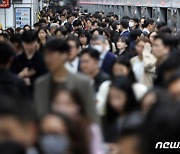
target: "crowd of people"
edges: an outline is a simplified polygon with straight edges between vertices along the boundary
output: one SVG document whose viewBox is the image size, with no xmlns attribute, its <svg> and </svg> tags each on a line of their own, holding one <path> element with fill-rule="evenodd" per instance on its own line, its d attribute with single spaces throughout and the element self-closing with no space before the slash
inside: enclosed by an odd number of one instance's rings
<svg viewBox="0 0 180 154">
<path fill-rule="evenodd" d="M 132 17 L 125 16 L 120 19 L 117 15 L 112 12 L 106 14 L 102 11 L 98 11 L 92 14 L 85 9 L 83 11 L 77 8 L 64 8 L 60 11 L 52 10 L 48 8 L 44 8 L 40 13 L 41 19 L 33 27 L 26 25 L 22 28 L 19 27 L 15 29 L 11 28 L 0 30 L 0 154 L 119 154 L 152 154 L 179 153 L 178 146 L 170 143 L 180 141 L 180 63 L 180 35 L 162 21 L 155 22 L 153 19 L 142 17 L 140 19 Z M 169 143 L 164 147 L 155 148 L 158 142 Z M 168 149 L 168 145 L 172 150 Z"/>
</svg>

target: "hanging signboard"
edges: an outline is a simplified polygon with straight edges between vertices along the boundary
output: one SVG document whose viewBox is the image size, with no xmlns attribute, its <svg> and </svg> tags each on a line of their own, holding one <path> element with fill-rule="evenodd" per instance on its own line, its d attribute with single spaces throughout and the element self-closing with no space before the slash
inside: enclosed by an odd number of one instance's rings
<svg viewBox="0 0 180 154">
<path fill-rule="evenodd" d="M 11 6 L 10 0 L 0 0 L 0 8 L 10 8 Z"/>
<path fill-rule="evenodd" d="M 31 25 L 31 8 L 26 7 L 22 8 L 24 7 L 18 7 L 20 8 L 15 8 L 15 22 L 16 28 L 19 27 L 23 28 L 25 25 Z"/>
</svg>

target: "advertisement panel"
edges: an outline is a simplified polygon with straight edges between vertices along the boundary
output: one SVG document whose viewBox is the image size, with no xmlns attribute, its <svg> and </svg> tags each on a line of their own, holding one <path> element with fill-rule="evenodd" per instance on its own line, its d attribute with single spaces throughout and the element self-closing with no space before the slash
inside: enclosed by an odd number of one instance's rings
<svg viewBox="0 0 180 154">
<path fill-rule="evenodd" d="M 26 25 L 31 25 L 31 8 L 23 7 L 25 8 L 21 7 L 18 7 L 20 8 L 15 8 L 15 22 L 16 28 L 19 27 L 23 28 L 25 24 Z"/>
</svg>

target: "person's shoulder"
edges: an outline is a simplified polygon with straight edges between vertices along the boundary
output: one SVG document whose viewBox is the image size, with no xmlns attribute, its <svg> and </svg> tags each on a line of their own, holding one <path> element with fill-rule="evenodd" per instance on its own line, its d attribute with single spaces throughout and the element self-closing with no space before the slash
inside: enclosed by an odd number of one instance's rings
<svg viewBox="0 0 180 154">
<path fill-rule="evenodd" d="M 47 73 L 43 75 L 36 79 L 35 84 L 41 84 L 45 82 L 50 79 L 50 75 L 51 77 L 50 73 Z"/>
<path fill-rule="evenodd" d="M 77 81 L 84 82 L 88 82 L 92 80 L 92 79 L 85 75 L 79 72 L 75 74 L 74 73 L 70 73 L 69 71 L 69 75 L 72 76 L 70 77 Z"/>
<path fill-rule="evenodd" d="M 115 54 L 109 51 L 108 50 L 107 55 L 108 57 L 115 58 L 116 57 Z"/>
</svg>

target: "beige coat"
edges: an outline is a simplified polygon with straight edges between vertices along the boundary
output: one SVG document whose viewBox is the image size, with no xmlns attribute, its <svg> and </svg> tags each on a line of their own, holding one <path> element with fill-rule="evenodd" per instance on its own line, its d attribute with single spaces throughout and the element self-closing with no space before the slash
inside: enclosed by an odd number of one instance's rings
<svg viewBox="0 0 180 154">
<path fill-rule="evenodd" d="M 140 81 L 137 81 L 145 85 L 149 88 L 151 88 L 153 85 L 153 80 L 155 72 L 156 64 L 157 60 L 151 52 L 151 47 L 149 43 L 145 45 L 142 55 L 143 57 L 142 64 L 143 62 L 144 69 L 143 76 L 142 76 Z M 131 58 L 131 62 L 132 68 L 135 64 L 135 63 L 140 61 L 139 57 L 138 56 Z M 136 73 L 138 72 L 133 72 Z"/>
</svg>

